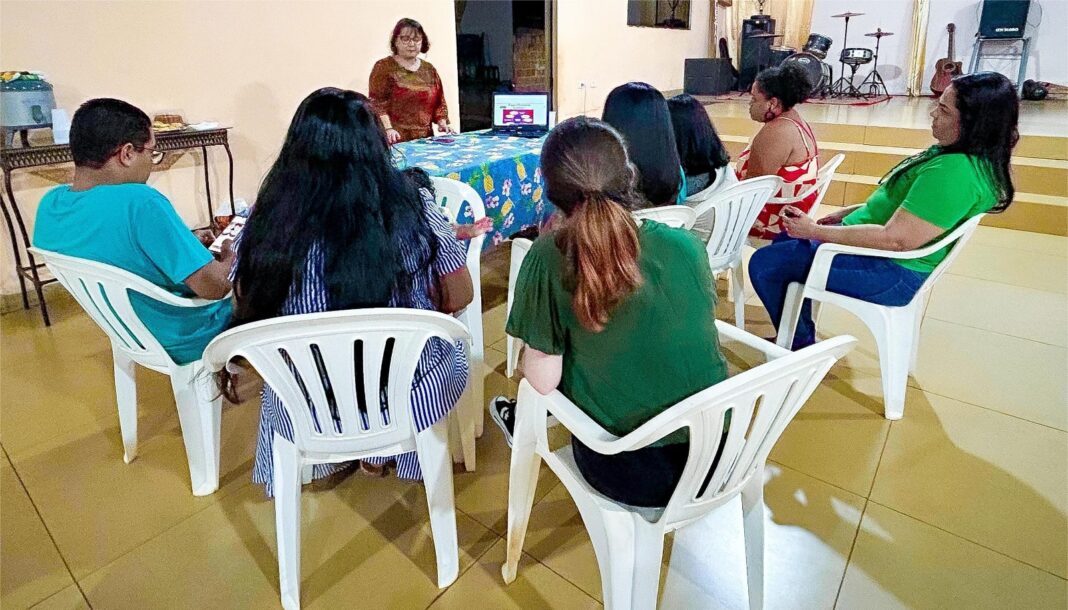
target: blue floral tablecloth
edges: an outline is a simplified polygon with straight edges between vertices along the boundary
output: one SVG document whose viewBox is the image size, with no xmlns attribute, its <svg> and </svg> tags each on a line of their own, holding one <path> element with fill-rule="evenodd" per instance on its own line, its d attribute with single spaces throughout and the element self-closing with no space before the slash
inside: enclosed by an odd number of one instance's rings
<svg viewBox="0 0 1068 610">
<path fill-rule="evenodd" d="M 452 144 L 430 139 L 417 140 L 396 144 L 393 149 L 401 155 L 406 166 L 418 166 L 432 175 L 459 180 L 473 187 L 483 198 L 487 217 L 493 220 L 494 228 L 487 236 L 484 248 L 497 245 L 518 231 L 531 226 L 540 226 L 554 210 L 543 196 L 544 188 L 539 162 L 540 153 L 544 138 L 523 138 L 487 135 L 485 131 L 454 135 Z M 470 209 L 464 208 L 459 223 L 468 223 L 472 221 Z"/>
</svg>

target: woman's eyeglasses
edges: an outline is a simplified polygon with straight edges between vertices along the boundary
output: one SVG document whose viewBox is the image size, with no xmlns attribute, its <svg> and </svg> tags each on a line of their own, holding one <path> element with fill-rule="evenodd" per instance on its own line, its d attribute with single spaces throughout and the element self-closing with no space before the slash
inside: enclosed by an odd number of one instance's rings
<svg viewBox="0 0 1068 610">
<path fill-rule="evenodd" d="M 405 44 L 422 44 L 424 38 L 417 36 L 414 37 L 410 36 L 399 36 L 398 39 L 401 42 Z"/>
</svg>

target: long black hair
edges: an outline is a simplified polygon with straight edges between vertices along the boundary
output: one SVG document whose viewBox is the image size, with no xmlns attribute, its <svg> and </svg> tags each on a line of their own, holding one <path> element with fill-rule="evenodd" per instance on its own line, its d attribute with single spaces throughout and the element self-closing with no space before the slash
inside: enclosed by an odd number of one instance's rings
<svg viewBox="0 0 1068 610">
<path fill-rule="evenodd" d="M 689 94 L 680 94 L 667 100 L 674 132 L 678 152 L 683 169 L 687 175 L 700 175 L 706 173 L 713 173 L 729 163 L 729 157 L 703 105 Z"/>
<path fill-rule="evenodd" d="M 395 291 L 407 290 L 411 279 L 403 264 L 399 243 L 410 243 L 417 252 L 423 253 L 422 268 L 428 268 L 436 254 L 435 241 L 423 212 L 423 203 L 414 185 L 391 165 L 388 145 L 383 132 L 364 94 L 326 87 L 309 95 L 298 107 L 278 157 L 264 179 L 254 207 L 241 236 L 234 282 L 236 298 L 234 325 L 278 316 L 291 288 L 304 280 L 309 251 L 316 246 L 323 255 L 322 277 L 327 288 L 328 310 L 337 310 L 387 306 Z"/>
<path fill-rule="evenodd" d="M 663 94 L 649 84 L 638 82 L 631 82 L 614 88 L 606 99 L 602 116 L 603 121 L 615 128 L 624 138 L 629 158 L 639 171 L 639 190 L 653 206 L 673 204 L 681 186 L 679 157 L 667 104 Z"/>
<path fill-rule="evenodd" d="M 960 114 L 960 134 L 958 140 L 950 145 L 929 149 L 906 159 L 882 178 L 890 186 L 910 168 L 943 154 L 962 153 L 970 156 L 980 172 L 987 176 L 994 185 L 998 201 L 987 213 L 999 213 L 1007 209 L 1014 199 L 1015 191 L 1011 176 L 1010 163 L 1012 151 L 1019 139 L 1018 127 L 1019 101 L 1015 87 L 1004 75 L 993 72 L 980 72 L 954 77 L 951 85 L 956 93 L 956 107 Z"/>
</svg>

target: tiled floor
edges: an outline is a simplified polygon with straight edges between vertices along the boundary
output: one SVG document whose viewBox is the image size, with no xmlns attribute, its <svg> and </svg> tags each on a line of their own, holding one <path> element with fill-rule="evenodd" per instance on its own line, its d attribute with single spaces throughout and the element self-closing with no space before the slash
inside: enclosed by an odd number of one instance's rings
<svg viewBox="0 0 1068 610">
<path fill-rule="evenodd" d="M 878 366 L 871 338 L 854 318 L 828 309 L 820 323 L 823 334 L 850 332 L 861 340 L 797 416 L 771 455 L 766 486 L 766 604 L 772 608 L 1065 608 L 1068 603 L 1068 391 L 1066 387 L 1068 239 L 983 228 L 933 293 L 924 327 L 919 368 L 910 385 L 904 419 L 891 423 L 882 418 Z M 270 608 L 279 605 L 272 504 L 248 480 L 257 414 L 254 400 L 226 409 L 224 421 L 222 489 L 206 499 L 192 497 L 169 384 L 158 374 L 141 372 L 140 457 L 124 465 L 114 406 L 110 349 L 104 337 L 63 293 L 53 292 L 54 327 L 43 329 L 35 312 L 16 312 L 1 317 L 0 388 L 2 392 L 0 546 L 0 607 L 16 608 Z M 519 578 L 507 587 L 501 581 L 509 452 L 492 423 L 478 444 L 478 472 L 455 471 L 461 574 L 450 588 L 438 591 L 424 495 L 420 485 L 354 476 L 312 484 L 303 491 L 303 604 L 310 608 L 600 608 L 599 575 L 587 535 L 567 493 L 547 469 L 542 473 Z M 739 505 L 733 502 L 673 539 L 666 553 L 661 608 L 746 608 Z M 486 394 L 515 393 L 516 382 L 504 378 L 503 305 L 508 256 L 504 248 L 485 259 Z M 749 331 L 768 336 L 772 331 L 758 300 L 748 298 Z M 721 302 L 719 314 L 730 320 L 731 305 Z M 732 364 L 743 367 L 745 358 L 730 352 Z"/>
</svg>

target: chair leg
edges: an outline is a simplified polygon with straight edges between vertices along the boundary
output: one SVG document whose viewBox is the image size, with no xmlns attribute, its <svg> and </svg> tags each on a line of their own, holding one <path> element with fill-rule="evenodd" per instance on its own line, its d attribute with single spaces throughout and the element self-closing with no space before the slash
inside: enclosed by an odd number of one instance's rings
<svg viewBox="0 0 1068 610">
<path fill-rule="evenodd" d="M 447 587 L 457 578 L 459 565 L 452 467 L 449 458 L 447 421 L 441 420 L 432 426 L 416 434 L 416 449 L 423 476 L 429 511 L 432 534 L 437 564 L 437 580 L 439 588 Z"/>
<path fill-rule="evenodd" d="M 273 481 L 278 560 L 281 603 L 285 610 L 298 610 L 300 606 L 301 524 L 301 464 L 297 446 L 275 433 L 273 445 Z"/>
<path fill-rule="evenodd" d="M 506 560 L 501 571 L 505 583 L 512 583 L 517 575 L 517 568 L 524 543 L 536 490 L 541 462 L 541 457 L 536 452 L 536 443 L 532 417 L 524 417 L 521 409 L 517 414 L 510 465 L 508 500 Z"/>
<path fill-rule="evenodd" d="M 914 338 L 912 332 L 915 327 L 915 313 L 908 307 L 887 307 L 875 306 L 879 308 L 861 315 L 869 327 L 876 341 L 879 355 L 884 402 L 884 415 L 886 419 L 899 420 L 903 414 L 909 367 L 914 349 Z"/>
<path fill-rule="evenodd" d="M 199 362 L 179 367 L 171 371 L 171 379 L 190 471 L 193 494 L 197 496 L 209 495 L 219 487 L 220 458 L 221 396 L 217 396 L 212 378 Z"/>
<path fill-rule="evenodd" d="M 786 349 L 791 349 L 793 342 L 798 320 L 803 302 L 804 285 L 799 283 L 791 283 L 788 287 L 784 301 L 782 315 L 777 332 L 777 345 Z"/>
<path fill-rule="evenodd" d="M 479 413 L 483 408 L 477 396 L 478 393 L 472 383 L 469 383 L 460 399 L 457 410 L 458 411 L 457 422 L 462 458 L 466 471 L 473 472 L 476 468 L 476 432 Z M 481 365 L 478 365 L 478 370 L 481 370 Z M 471 370 L 475 370 L 474 365 Z"/>
<path fill-rule="evenodd" d="M 593 503 L 577 502 L 584 522 L 591 536 L 601 573 L 602 593 L 606 610 L 655 610 L 659 589 L 660 569 L 663 557 L 663 531 L 645 521 L 640 515 L 615 511 L 603 511 Z M 596 532 L 596 528 L 601 528 L 603 532 Z"/>
<path fill-rule="evenodd" d="M 741 259 L 730 268 L 730 276 L 733 280 L 732 285 L 732 290 L 735 312 L 735 326 L 741 329 L 745 330 L 745 322 L 744 317 L 745 313 L 745 284 L 744 273 Z"/>
<path fill-rule="evenodd" d="M 472 414 L 474 425 L 473 434 L 476 439 L 481 437 L 484 431 L 485 409 L 486 400 L 484 396 L 485 364 L 484 346 L 475 344 L 473 347 L 469 365 L 470 374 L 469 385 L 471 389 Z M 468 471 L 474 471 L 474 462 L 469 464 Z M 481 339 L 481 332 L 478 337 Z"/>
<path fill-rule="evenodd" d="M 121 351 L 113 347 L 114 375 L 117 407 L 121 434 L 124 451 L 124 462 L 128 464 L 136 458 L 138 447 L 138 416 L 136 374 L 136 363 Z"/>
<path fill-rule="evenodd" d="M 740 494 L 742 505 L 744 541 L 745 546 L 749 604 L 751 610 L 757 610 L 763 607 L 764 597 L 764 537 L 763 468 L 759 468 Z"/>
<path fill-rule="evenodd" d="M 918 304 L 914 303 L 909 307 L 915 307 L 912 342 L 909 364 L 909 374 L 915 375 L 917 367 L 922 325 L 926 308 L 923 303 Z"/>
<path fill-rule="evenodd" d="M 465 406 L 468 400 L 467 395 L 468 390 L 465 389 L 464 393 L 461 397 L 457 407 L 450 411 L 447 417 L 447 422 L 449 442 L 449 446 L 452 462 L 456 464 L 464 463 L 464 456 L 462 448 L 461 434 L 463 427 L 461 423 L 461 419 L 465 410 Z"/>
<path fill-rule="evenodd" d="M 302 466 L 301 471 L 301 481 L 302 485 L 310 484 L 314 479 L 314 464 L 307 464 Z"/>
<path fill-rule="evenodd" d="M 520 353 L 524 343 L 519 339 L 507 335 L 506 342 L 506 376 L 511 379 L 518 368 Z"/>
</svg>

